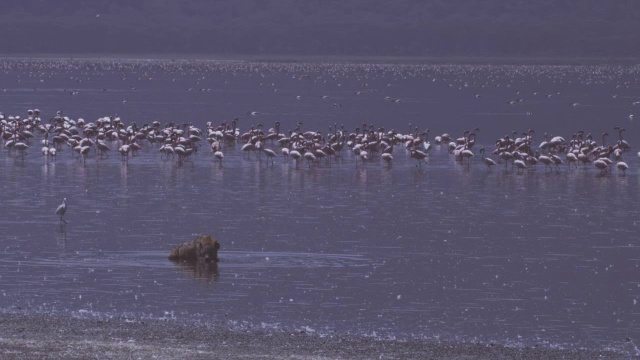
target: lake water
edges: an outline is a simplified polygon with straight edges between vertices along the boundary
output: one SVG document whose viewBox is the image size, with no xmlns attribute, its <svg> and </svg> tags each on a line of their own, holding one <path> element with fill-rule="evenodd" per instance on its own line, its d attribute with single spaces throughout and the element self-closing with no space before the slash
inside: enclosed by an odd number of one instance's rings
<svg viewBox="0 0 640 360">
<path fill-rule="evenodd" d="M 403 146 L 396 146 L 391 167 L 376 156 L 363 165 L 349 149 L 329 164 L 322 161 L 313 166 L 277 157 L 274 165 L 242 153 L 241 144 L 225 143 L 223 164 L 216 163 L 206 144 L 186 162 L 162 158 L 157 146 L 143 141 L 143 149 L 124 163 L 114 150 L 107 159 L 91 153 L 84 162 L 65 146 L 54 160 L 40 155 L 41 134 L 32 139 L 24 160 L 5 148 L 0 155 L 0 308 L 6 311 L 60 312 L 80 316 L 166 317 L 258 331 L 271 329 L 407 339 L 496 342 L 506 344 L 628 349 L 627 337 L 637 341 L 640 334 L 640 227 L 638 129 L 632 115 L 640 116 L 640 66 L 509 66 L 258 63 L 235 61 L 45 60 L 0 60 L 0 112 L 25 117 L 27 109 L 40 108 L 44 120 L 61 110 L 69 118 L 93 121 L 102 116 L 120 116 L 125 123 L 188 122 L 202 128 L 238 117 L 241 133 L 261 122 L 266 130 L 279 120 L 285 132 L 301 122 L 302 130 L 328 132 L 335 123 L 350 131 L 363 123 L 407 133 L 410 124 L 437 134 L 461 136 L 464 130 L 480 129 L 476 140 L 490 152 L 499 136 L 535 129 L 534 143 L 541 143 L 544 133 L 568 138 L 582 129 L 600 143 L 602 132 L 609 131 L 609 143 L 618 140 L 614 126 L 622 126 L 633 149 L 622 156 L 630 167 L 625 176 L 615 170 L 603 173 L 592 166 L 545 171 L 543 167 L 519 172 L 500 164 L 489 171 L 477 156 L 470 166 L 458 164 L 444 146 L 433 146 L 428 164 L 418 167 Z M 166 258 L 171 247 L 202 233 L 214 235 L 222 244 L 218 269 L 199 269 L 170 262 Z M 68 199 L 67 224 L 61 227 L 54 211 L 64 197 Z"/>
</svg>

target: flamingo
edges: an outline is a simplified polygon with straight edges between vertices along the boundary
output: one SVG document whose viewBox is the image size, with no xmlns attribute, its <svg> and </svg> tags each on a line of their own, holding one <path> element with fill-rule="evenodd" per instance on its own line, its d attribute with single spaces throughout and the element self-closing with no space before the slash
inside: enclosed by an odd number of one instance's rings
<svg viewBox="0 0 640 360">
<path fill-rule="evenodd" d="M 166 155 L 167 158 L 167 160 L 170 154 L 174 154 L 174 149 L 171 145 L 167 144 L 161 146 L 159 150 L 162 153 L 161 158 Z"/>
<path fill-rule="evenodd" d="M 625 130 L 624 128 L 617 126 L 613 128 L 617 130 L 618 130 L 619 139 L 617 145 L 620 148 L 624 151 L 630 150 L 631 147 L 630 146 L 626 140 L 623 140 L 622 135 L 622 134 Z"/>
<path fill-rule="evenodd" d="M 272 162 L 272 167 L 274 163 L 274 158 L 276 157 L 276 153 L 273 150 L 265 148 L 264 147 L 263 151 L 267 157 L 267 163 L 270 158 Z"/>
<path fill-rule="evenodd" d="M 608 166 L 608 164 L 602 159 L 597 159 L 597 160 L 593 162 L 594 166 L 603 172 L 607 170 Z"/>
<path fill-rule="evenodd" d="M 309 152 L 305 152 L 304 155 L 304 157 L 308 162 L 309 167 L 311 167 L 311 163 L 316 161 L 316 157 L 313 153 Z"/>
<path fill-rule="evenodd" d="M 471 162 L 471 160 L 474 155 L 474 154 L 471 150 L 467 149 L 465 149 L 461 151 L 459 155 L 462 163 L 465 158 L 469 159 L 467 161 L 467 165 L 469 166 Z"/>
<path fill-rule="evenodd" d="M 15 143 L 15 140 L 11 139 L 7 141 L 6 140 L 4 147 L 9 150 L 14 147 Z"/>
<path fill-rule="evenodd" d="M 137 155 L 137 153 L 141 148 L 141 146 L 136 142 L 134 141 L 129 144 L 132 155 Z"/>
<path fill-rule="evenodd" d="M 387 166 L 391 166 L 392 160 L 393 162 L 393 157 L 391 153 L 383 153 L 381 156 L 381 158 L 389 165 Z"/>
<path fill-rule="evenodd" d="M 617 169 L 623 172 L 623 175 L 626 174 L 626 170 L 629 168 L 627 164 L 624 162 L 621 161 L 616 164 Z"/>
<path fill-rule="evenodd" d="M 566 141 L 563 137 L 559 136 L 554 136 L 549 142 L 549 146 L 552 147 L 553 147 L 566 143 Z"/>
<path fill-rule="evenodd" d="M 495 166 L 496 164 L 496 163 L 493 159 L 486 157 L 485 156 L 485 149 L 484 147 L 480 149 L 480 152 L 482 156 L 482 161 L 488 166 L 489 170 L 491 170 L 491 166 Z"/>
<path fill-rule="evenodd" d="M 512 153 L 507 151 L 504 151 L 499 154 L 500 159 L 504 160 L 505 162 L 505 169 L 506 169 L 510 160 L 513 161 L 514 158 Z M 513 162 L 512 165 L 513 167 Z"/>
<path fill-rule="evenodd" d="M 178 155 L 179 161 L 179 163 L 183 163 L 182 162 L 186 157 L 188 155 L 187 150 L 183 145 L 178 145 L 174 148 L 174 152 Z M 127 155 L 129 149 L 127 147 Z"/>
<path fill-rule="evenodd" d="M 550 157 L 543 155 L 542 155 L 538 157 L 538 161 L 544 164 L 545 165 L 545 169 L 546 171 L 547 167 L 551 168 L 551 164 L 554 164 L 554 162 Z"/>
<path fill-rule="evenodd" d="M 551 159 L 554 163 L 556 166 L 556 168 L 563 163 L 562 159 L 559 156 L 555 155 L 551 155 Z"/>
<path fill-rule="evenodd" d="M 318 160 L 319 162 L 321 158 L 322 159 L 327 157 L 327 155 L 323 150 L 319 149 L 318 149 L 314 151 L 314 154 Z"/>
<path fill-rule="evenodd" d="M 119 148 L 120 155 L 121 153 L 122 161 L 123 161 L 127 160 L 130 149 L 129 145 L 125 144 Z"/>
<path fill-rule="evenodd" d="M 566 158 L 569 166 L 573 163 L 577 169 L 577 164 L 578 158 L 575 153 L 570 152 L 566 154 Z"/>
<path fill-rule="evenodd" d="M 359 157 L 361 158 L 363 165 L 369 158 L 369 156 L 367 151 L 362 150 L 359 155 Z"/>
<path fill-rule="evenodd" d="M 252 151 L 256 148 L 255 147 L 252 143 L 248 143 L 244 145 L 243 145 L 241 149 L 243 152 L 243 154 L 249 154 L 248 157 L 250 157 L 250 151 Z"/>
<path fill-rule="evenodd" d="M 527 168 L 526 164 L 521 160 L 515 160 L 513 163 L 513 165 L 517 167 L 518 174 L 521 171 L 519 170 L 523 170 Z"/>
<path fill-rule="evenodd" d="M 100 153 L 101 157 L 102 157 L 103 154 L 107 156 L 108 158 L 108 151 L 110 151 L 110 147 L 103 141 L 102 140 L 98 140 L 96 144 L 97 146 L 97 148 Z"/>
<path fill-rule="evenodd" d="M 289 152 L 289 156 L 291 156 L 296 162 L 296 167 L 298 167 L 299 160 L 302 156 L 300 152 L 296 150 L 292 150 Z"/>
<path fill-rule="evenodd" d="M 15 149 L 21 152 L 21 156 L 23 159 L 25 155 L 25 151 L 30 147 L 26 144 L 22 142 L 16 142 L 14 146 Z"/>
<path fill-rule="evenodd" d="M 79 150 L 79 154 L 82 155 L 83 161 L 84 162 L 86 161 L 86 157 L 89 153 L 91 148 L 91 146 L 81 146 Z"/>
<path fill-rule="evenodd" d="M 611 167 L 613 165 L 613 161 L 611 159 L 604 157 L 602 157 L 597 160 L 600 160 L 604 161 L 607 165 Z"/>
<path fill-rule="evenodd" d="M 222 151 L 217 151 L 214 153 L 214 157 L 220 162 L 220 165 L 222 165 L 222 161 L 224 157 L 224 153 L 223 155 Z"/>
<path fill-rule="evenodd" d="M 580 161 L 585 167 L 587 163 L 591 162 L 591 161 L 587 155 L 583 153 L 579 153 L 577 156 L 579 162 Z"/>
<path fill-rule="evenodd" d="M 427 156 L 425 153 L 418 150 L 411 150 L 410 155 L 410 156 L 418 161 L 418 165 L 421 167 L 422 162 L 427 163 Z"/>
</svg>

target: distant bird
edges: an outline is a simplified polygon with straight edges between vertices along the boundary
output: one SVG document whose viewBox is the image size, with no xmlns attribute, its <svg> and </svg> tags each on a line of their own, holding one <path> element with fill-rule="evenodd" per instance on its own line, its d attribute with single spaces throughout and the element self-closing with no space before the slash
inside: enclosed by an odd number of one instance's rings
<svg viewBox="0 0 640 360">
<path fill-rule="evenodd" d="M 62 204 L 57 207 L 55 214 L 60 216 L 60 223 L 63 224 L 63 223 L 66 224 L 66 222 L 67 221 L 63 220 L 63 216 L 65 215 L 67 207 L 66 200 L 67 202 L 66 198 L 64 198 Z"/>
</svg>

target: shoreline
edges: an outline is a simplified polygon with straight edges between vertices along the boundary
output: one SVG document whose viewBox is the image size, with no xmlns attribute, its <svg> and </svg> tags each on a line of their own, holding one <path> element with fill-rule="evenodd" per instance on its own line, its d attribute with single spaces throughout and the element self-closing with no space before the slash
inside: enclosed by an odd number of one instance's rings
<svg viewBox="0 0 640 360">
<path fill-rule="evenodd" d="M 30 53 L 8 54 L 0 53 L 0 59 L 38 60 L 106 60 L 159 61 L 202 61 L 225 62 L 276 63 L 306 63 L 333 64 L 337 63 L 350 64 L 432 65 L 541 65 L 564 66 L 584 66 L 607 65 L 631 66 L 640 65 L 640 58 L 632 57 L 547 57 L 543 56 L 523 57 L 492 57 L 472 56 L 468 57 L 456 56 L 417 56 L 413 57 L 391 56 L 308 55 L 240 54 L 175 54 L 153 53 L 148 54 L 140 53 L 82 53 L 72 54 L 40 53 L 28 54 Z"/>
<path fill-rule="evenodd" d="M 186 324 L 171 320 L 143 320 L 79 318 L 58 315 L 13 313 L 1 313 L 0 318 L 0 359 L 76 359 L 99 358 L 130 359 L 145 358 L 174 359 L 242 359 L 253 358 L 274 359 L 458 359 L 628 359 L 630 355 L 604 350 L 569 350 L 534 347 L 515 348 L 492 344 L 486 344 L 380 340 L 355 336 L 322 336 L 304 333 L 235 331 L 198 324 Z"/>
</svg>

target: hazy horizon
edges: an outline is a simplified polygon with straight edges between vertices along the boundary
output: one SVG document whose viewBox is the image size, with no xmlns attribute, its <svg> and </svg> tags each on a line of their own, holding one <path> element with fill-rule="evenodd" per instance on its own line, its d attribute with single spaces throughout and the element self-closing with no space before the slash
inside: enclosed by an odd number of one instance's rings
<svg viewBox="0 0 640 360">
<path fill-rule="evenodd" d="M 310 0 L 302 2 L 287 0 L 223 0 L 212 2 L 200 0 L 127 1 L 123 0 L 97 1 L 64 0 L 53 2 L 42 0 L 6 0 L 0 7 L 0 54 L 142 54 L 278 56 L 401 57 L 447 57 L 624 58 L 640 57 L 640 24 L 636 21 L 640 16 L 640 4 L 630 0 L 614 2 L 551 0 L 529 2 L 524 0 L 479 2 L 470 0 L 438 1 L 399 0 L 394 2 L 357 0 L 337 1 Z"/>
</svg>

